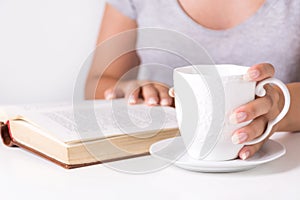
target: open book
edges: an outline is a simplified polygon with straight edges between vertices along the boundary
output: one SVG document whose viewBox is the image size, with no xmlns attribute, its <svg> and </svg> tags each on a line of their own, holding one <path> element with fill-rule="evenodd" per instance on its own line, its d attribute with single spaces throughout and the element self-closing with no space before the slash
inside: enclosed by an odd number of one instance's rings
<svg viewBox="0 0 300 200">
<path fill-rule="evenodd" d="M 19 146 L 46 158 L 66 168 L 75 168 L 105 162 L 134 157 L 148 154 L 148 150 L 151 144 L 163 139 L 178 136 L 178 132 L 175 109 L 170 107 L 151 107 L 141 104 L 129 106 L 124 99 L 119 100 L 107 101 L 86 101 L 70 105 L 66 104 L 54 105 L 44 105 L 8 106 L 0 109 L 1 135 L 4 143 L 8 146 Z"/>
</svg>

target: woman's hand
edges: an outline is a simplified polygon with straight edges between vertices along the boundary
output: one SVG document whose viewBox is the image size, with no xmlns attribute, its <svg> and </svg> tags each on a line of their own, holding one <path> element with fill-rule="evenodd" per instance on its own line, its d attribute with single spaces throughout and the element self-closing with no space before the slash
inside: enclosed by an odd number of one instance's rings
<svg viewBox="0 0 300 200">
<path fill-rule="evenodd" d="M 284 98 L 281 90 L 275 87 L 270 85 L 266 85 L 265 88 L 267 92 L 265 96 L 257 99 L 239 107 L 240 108 L 235 109 L 233 113 L 230 117 L 231 122 L 236 123 L 247 122 L 245 121 L 253 120 L 250 124 L 235 131 L 232 136 L 232 142 L 235 144 L 239 144 L 250 141 L 259 136 L 263 134 L 267 125 L 268 121 L 269 121 L 277 117 L 277 116 L 281 111 L 284 105 Z M 244 79 L 250 81 L 261 81 L 274 75 L 274 67 L 270 64 L 265 63 L 256 65 L 250 68 Z M 254 145 L 245 146 L 241 149 L 239 153 L 239 157 L 244 160 L 252 156 L 261 148 L 265 141 Z M 279 128 L 276 124 L 272 130 L 270 136 Z"/>
<path fill-rule="evenodd" d="M 130 81 L 119 82 L 116 87 L 114 87 L 107 89 L 104 93 L 105 98 L 108 99 L 123 98 L 123 97 L 127 98 L 129 103 L 132 104 L 136 104 L 141 97 L 148 105 L 153 106 L 157 105 L 166 106 L 172 106 L 173 104 L 173 98 L 171 98 L 168 94 L 168 92 L 169 88 L 165 85 L 160 83 L 156 83 L 143 81 L 132 80 Z"/>
</svg>

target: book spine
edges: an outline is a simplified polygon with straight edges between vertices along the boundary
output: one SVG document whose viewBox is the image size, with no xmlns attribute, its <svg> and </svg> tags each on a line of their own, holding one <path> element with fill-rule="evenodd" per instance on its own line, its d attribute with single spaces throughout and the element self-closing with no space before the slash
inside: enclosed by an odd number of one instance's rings
<svg viewBox="0 0 300 200">
<path fill-rule="evenodd" d="M 9 121 L 7 121 L 6 124 L 2 122 L 0 122 L 0 133 L 3 143 L 7 146 L 12 147 L 16 147 L 16 146 L 11 135 L 11 133 L 9 127 Z"/>
</svg>

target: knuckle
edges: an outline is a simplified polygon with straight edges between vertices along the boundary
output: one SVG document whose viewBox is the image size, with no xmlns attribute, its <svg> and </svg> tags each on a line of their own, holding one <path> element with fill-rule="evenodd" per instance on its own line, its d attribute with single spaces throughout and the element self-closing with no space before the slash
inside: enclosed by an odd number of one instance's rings
<svg viewBox="0 0 300 200">
<path fill-rule="evenodd" d="M 156 91 L 150 90 L 145 90 L 143 93 L 144 96 L 148 98 L 158 98 L 158 95 Z"/>
<path fill-rule="evenodd" d="M 249 140 L 251 140 L 259 136 L 260 134 L 259 127 L 257 123 L 253 122 L 244 130 L 249 134 Z"/>
<path fill-rule="evenodd" d="M 168 92 L 169 91 L 165 88 L 158 88 L 157 91 L 158 89 L 159 93 L 163 94 L 167 94 Z"/>
<path fill-rule="evenodd" d="M 168 93 L 168 90 L 160 90 L 159 92 L 160 96 L 167 98 L 171 98 L 170 97 Z"/>
<path fill-rule="evenodd" d="M 258 130 L 259 132 L 258 125 L 258 124 L 254 122 L 253 122 L 248 126 L 248 130 L 251 134 L 252 132 L 253 137 L 252 138 L 256 137 L 257 135 Z"/>
<path fill-rule="evenodd" d="M 273 76 L 275 72 L 275 70 L 272 64 L 268 63 L 265 63 L 261 66 L 263 66 L 262 69 L 263 73 L 267 74 L 271 76 Z"/>
<path fill-rule="evenodd" d="M 253 139 L 260 136 L 263 132 L 265 129 L 267 122 L 267 120 L 263 117 L 259 117 L 259 118 L 253 121 L 247 126 L 245 128 L 245 132 L 246 130 L 249 135 L 249 139 Z"/>
<path fill-rule="evenodd" d="M 255 117 L 257 112 L 257 108 L 253 105 L 248 105 L 247 108 L 247 112 L 249 116 L 247 117 L 253 118 L 251 117 Z"/>
<path fill-rule="evenodd" d="M 152 84 L 153 83 L 146 83 L 142 86 L 145 88 L 153 87 Z"/>
<path fill-rule="evenodd" d="M 164 92 L 168 91 L 168 87 L 165 86 L 160 84 L 156 84 L 155 86 L 154 84 L 155 88 L 156 88 L 160 91 L 164 91 Z"/>
<path fill-rule="evenodd" d="M 269 64 L 268 67 L 269 65 L 270 74 L 273 75 L 274 75 L 275 71 L 275 69 L 273 65 Z"/>
<path fill-rule="evenodd" d="M 272 94 L 272 99 L 271 97 L 272 101 L 272 106 L 274 103 L 275 102 L 279 102 L 280 96 L 279 91 L 278 93 L 276 89 L 274 89 L 274 92 Z"/>
<path fill-rule="evenodd" d="M 144 92 L 148 92 L 152 90 L 153 88 L 151 84 L 146 84 L 148 85 L 143 85 L 142 88 Z"/>
</svg>

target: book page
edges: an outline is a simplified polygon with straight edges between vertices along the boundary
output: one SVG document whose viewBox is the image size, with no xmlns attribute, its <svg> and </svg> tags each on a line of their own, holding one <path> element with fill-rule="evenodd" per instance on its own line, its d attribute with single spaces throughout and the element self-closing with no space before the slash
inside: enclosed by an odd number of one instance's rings
<svg viewBox="0 0 300 200">
<path fill-rule="evenodd" d="M 27 121 L 45 131 L 45 134 L 51 134 L 51 137 L 65 142 L 103 138 L 117 135 L 143 133 L 155 130 L 159 130 L 173 128 L 177 128 L 175 109 L 170 107 L 162 107 L 158 106 L 154 107 L 150 107 L 142 104 L 134 105 L 128 105 L 126 101 L 123 98 L 122 100 L 104 101 L 86 101 L 71 105 L 43 106 L 45 105 L 16 107 L 14 113 L 18 113 L 18 118 Z"/>
</svg>

